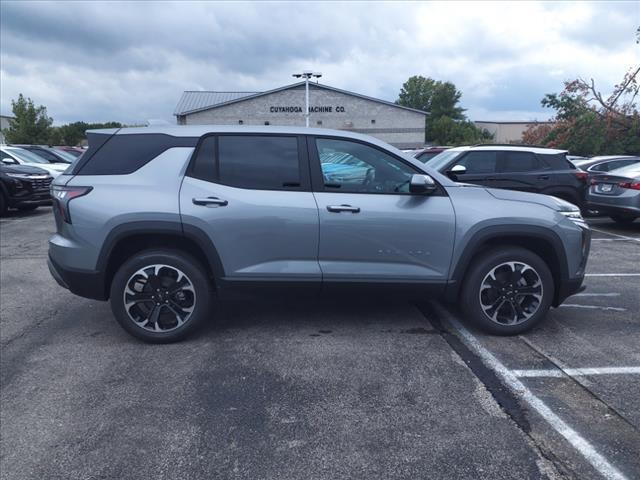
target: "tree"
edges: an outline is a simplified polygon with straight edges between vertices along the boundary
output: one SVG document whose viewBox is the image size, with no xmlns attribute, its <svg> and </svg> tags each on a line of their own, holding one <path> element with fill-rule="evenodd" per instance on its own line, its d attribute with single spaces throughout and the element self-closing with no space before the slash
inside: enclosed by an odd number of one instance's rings
<svg viewBox="0 0 640 480">
<path fill-rule="evenodd" d="M 412 76 L 403 84 L 396 104 L 429 112 L 426 122 L 425 140 L 441 144 L 455 144 L 472 143 L 483 140 L 489 140 L 493 137 L 487 132 L 480 130 L 463 115 L 465 110 L 458 105 L 460 101 L 462 94 L 453 83 L 439 81 L 421 76 Z"/>
<path fill-rule="evenodd" d="M 87 130 L 108 128 L 120 128 L 124 125 L 118 122 L 94 123 L 88 123 L 79 121 L 57 127 L 53 127 L 50 136 L 50 144 L 73 146 L 79 145 L 86 137 L 85 133 Z"/>
<path fill-rule="evenodd" d="M 46 107 L 41 105 L 36 107 L 31 99 L 20 94 L 17 100 L 12 100 L 12 110 L 14 118 L 10 119 L 9 124 L 9 128 L 3 131 L 7 142 L 11 143 L 40 144 L 47 143 L 49 138 L 49 130 L 53 122 L 52 118 L 48 117 Z"/>
<path fill-rule="evenodd" d="M 598 90 L 593 79 L 589 81 L 579 78 L 565 83 L 563 91 L 559 94 L 546 94 L 541 103 L 544 107 L 555 109 L 554 125 L 532 125 L 523 135 L 523 142 L 546 145 L 552 147 L 566 149 L 575 154 L 582 155 L 615 154 L 640 154 L 640 113 L 638 112 L 636 99 L 640 91 L 639 77 L 640 67 L 634 67 L 627 72 L 620 83 L 614 86 L 611 94 L 607 98 Z"/>
</svg>

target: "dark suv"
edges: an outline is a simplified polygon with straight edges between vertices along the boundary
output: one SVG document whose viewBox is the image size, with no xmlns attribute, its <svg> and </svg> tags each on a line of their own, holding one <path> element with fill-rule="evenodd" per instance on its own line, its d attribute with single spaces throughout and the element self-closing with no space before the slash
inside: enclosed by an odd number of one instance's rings
<svg viewBox="0 0 640 480">
<path fill-rule="evenodd" d="M 0 216 L 4 215 L 8 208 L 16 208 L 20 210 L 33 210 L 40 206 L 52 204 L 49 190 L 52 179 L 48 172 L 40 168 L 22 165 L 7 165 L 0 163 Z"/>
<path fill-rule="evenodd" d="M 489 187 L 545 194 L 557 197 L 583 208 L 587 189 L 588 173 L 576 168 L 566 157 L 566 151 L 553 149 L 524 146 L 476 145 L 478 146 L 452 148 L 435 157 L 426 164 L 431 167 L 459 182 L 477 184 Z"/>
</svg>

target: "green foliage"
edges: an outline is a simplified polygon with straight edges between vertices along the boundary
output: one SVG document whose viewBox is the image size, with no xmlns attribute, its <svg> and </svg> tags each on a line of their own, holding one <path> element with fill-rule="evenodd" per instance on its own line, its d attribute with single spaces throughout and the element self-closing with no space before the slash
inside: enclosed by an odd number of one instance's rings
<svg viewBox="0 0 640 480">
<path fill-rule="evenodd" d="M 51 142 L 60 145 L 74 146 L 78 145 L 86 138 L 85 133 L 87 130 L 108 128 L 121 128 L 122 124 L 118 122 L 94 123 L 88 123 L 79 121 L 57 127 L 53 127 L 56 133 L 52 132 L 52 138 L 56 138 L 57 142 Z"/>
<path fill-rule="evenodd" d="M 12 110 L 14 118 L 10 119 L 9 124 L 9 128 L 4 130 L 3 132 L 8 143 L 42 144 L 48 141 L 50 127 L 53 122 L 52 118 L 48 117 L 46 107 L 42 106 L 36 107 L 30 98 L 25 98 L 21 93 L 16 101 L 12 100 Z"/>
<path fill-rule="evenodd" d="M 7 142 L 18 144 L 42 144 L 75 146 L 80 144 L 86 137 L 85 132 L 92 129 L 119 128 L 124 127 L 120 122 L 88 123 L 80 121 L 56 127 L 52 126 L 53 119 L 47 116 L 47 109 L 43 106 L 35 107 L 31 99 L 20 94 L 17 101 L 12 101 L 14 119 L 11 119 L 9 128 L 3 131 Z"/>
<path fill-rule="evenodd" d="M 426 122 L 425 139 L 430 142 L 434 142 L 438 144 L 455 145 L 489 140 L 493 137 L 485 130 L 480 130 L 471 122 L 467 120 L 463 109 L 458 105 L 462 95 L 453 83 L 438 81 L 420 76 L 412 76 L 403 84 L 396 104 L 429 112 Z"/>
<path fill-rule="evenodd" d="M 434 143 L 441 145 L 464 145 L 490 142 L 493 137 L 487 130 L 477 128 L 474 123 L 468 120 L 456 120 L 446 116 L 442 116 L 432 121 L 430 129 L 428 133 Z"/>
</svg>

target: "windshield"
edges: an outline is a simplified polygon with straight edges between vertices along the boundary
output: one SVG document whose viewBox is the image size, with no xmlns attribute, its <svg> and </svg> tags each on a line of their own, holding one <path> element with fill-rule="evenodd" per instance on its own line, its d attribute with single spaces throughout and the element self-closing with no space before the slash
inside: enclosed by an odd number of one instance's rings
<svg viewBox="0 0 640 480">
<path fill-rule="evenodd" d="M 11 154 L 23 161 L 27 163 L 49 164 L 49 162 L 45 159 L 27 150 L 19 148 L 7 148 L 6 150 Z"/>
<path fill-rule="evenodd" d="M 612 175 L 623 176 L 633 178 L 640 176 L 640 161 L 633 164 L 613 170 L 607 173 Z"/>
<path fill-rule="evenodd" d="M 71 154 L 66 151 L 55 149 L 48 149 L 50 150 L 63 160 L 69 163 L 71 163 L 75 161 L 77 157 Z"/>
<path fill-rule="evenodd" d="M 441 169 L 447 165 L 454 159 L 458 156 L 464 152 L 459 150 L 457 151 L 451 150 L 447 150 L 437 155 L 426 162 L 426 165 L 434 170 L 441 171 Z"/>
</svg>

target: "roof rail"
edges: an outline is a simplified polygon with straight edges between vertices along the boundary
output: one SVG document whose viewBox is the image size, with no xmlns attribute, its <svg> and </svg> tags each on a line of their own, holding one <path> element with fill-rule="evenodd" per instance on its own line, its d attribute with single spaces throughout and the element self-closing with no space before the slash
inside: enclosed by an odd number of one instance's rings
<svg viewBox="0 0 640 480">
<path fill-rule="evenodd" d="M 519 147 L 542 148 L 546 148 L 551 149 L 552 147 L 541 145 L 525 144 L 503 143 L 482 143 L 478 144 L 472 145 L 472 147 L 487 146 L 502 146 Z"/>
</svg>

